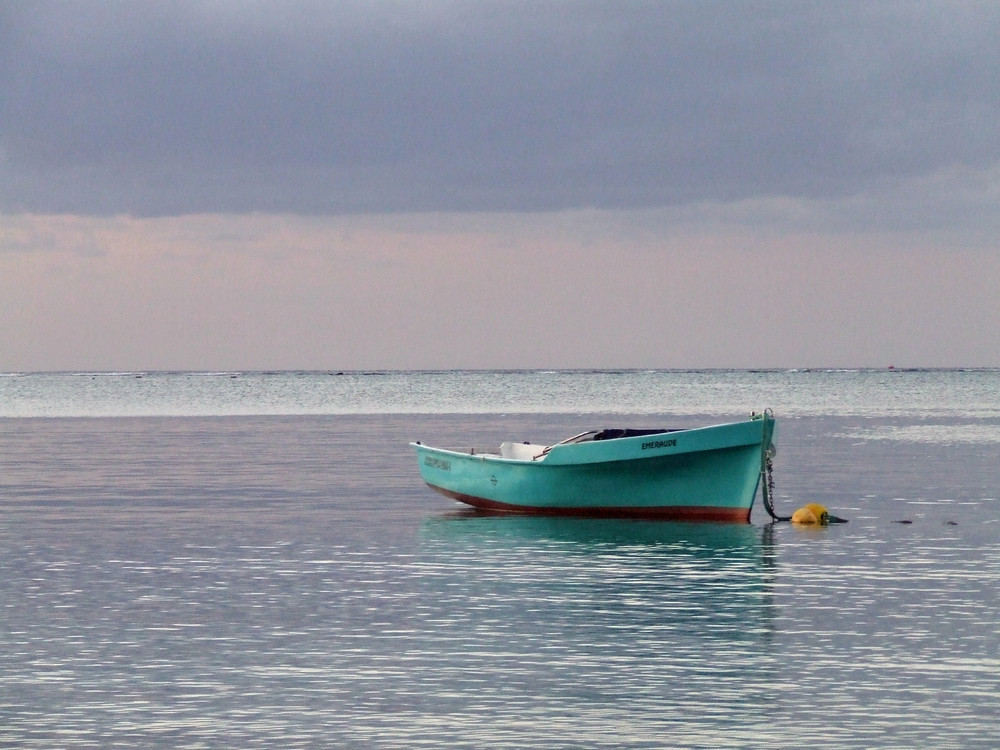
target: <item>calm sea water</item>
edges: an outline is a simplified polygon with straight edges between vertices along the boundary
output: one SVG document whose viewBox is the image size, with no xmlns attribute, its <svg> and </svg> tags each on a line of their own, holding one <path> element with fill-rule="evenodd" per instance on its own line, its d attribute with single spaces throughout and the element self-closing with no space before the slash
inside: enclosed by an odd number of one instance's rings
<svg viewBox="0 0 1000 750">
<path fill-rule="evenodd" d="M 762 747 L 995 748 L 1000 733 L 1000 370 L 973 371 L 418 373 L 149 373 L 0 376 L 0 747 Z M 780 425 L 776 504 L 784 511 L 817 500 L 851 522 L 816 530 L 769 524 L 759 506 L 749 526 L 477 516 L 423 487 L 406 441 L 485 446 L 507 439 L 554 440 L 590 427 L 617 424 L 683 426 L 736 417 L 765 406 L 774 408 Z"/>
</svg>

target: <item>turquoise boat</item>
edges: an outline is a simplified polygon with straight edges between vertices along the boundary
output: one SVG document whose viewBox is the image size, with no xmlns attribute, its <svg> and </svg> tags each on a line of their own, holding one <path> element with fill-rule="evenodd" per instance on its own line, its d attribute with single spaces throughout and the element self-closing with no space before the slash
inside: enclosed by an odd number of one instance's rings
<svg viewBox="0 0 1000 750">
<path fill-rule="evenodd" d="M 748 522 L 757 492 L 772 452 L 775 422 L 769 409 L 746 420 L 691 429 L 603 429 L 584 432 L 552 445 L 505 442 L 495 451 L 463 450 L 436 448 L 413 442 L 422 478 L 434 491 L 482 510 L 528 514 Z"/>
</svg>

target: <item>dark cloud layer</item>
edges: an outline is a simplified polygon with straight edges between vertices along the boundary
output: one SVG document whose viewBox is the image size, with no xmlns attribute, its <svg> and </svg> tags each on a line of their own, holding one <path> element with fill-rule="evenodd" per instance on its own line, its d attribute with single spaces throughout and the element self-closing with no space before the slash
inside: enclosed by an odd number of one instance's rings
<svg viewBox="0 0 1000 750">
<path fill-rule="evenodd" d="M 5 3 L 0 6 L 0 210 L 155 215 L 216 211 L 363 212 L 443 210 L 544 210 L 582 207 L 635 208 L 769 196 L 836 198 L 961 167 L 984 169 L 1000 163 L 1000 6 L 994 3 L 746 2 L 469 2 L 321 3 Z"/>
</svg>

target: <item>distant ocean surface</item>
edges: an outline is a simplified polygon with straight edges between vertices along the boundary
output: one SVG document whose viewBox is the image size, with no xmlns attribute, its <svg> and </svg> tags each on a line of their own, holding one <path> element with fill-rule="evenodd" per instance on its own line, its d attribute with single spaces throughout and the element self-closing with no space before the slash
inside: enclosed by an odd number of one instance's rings
<svg viewBox="0 0 1000 750">
<path fill-rule="evenodd" d="M 0 747 L 565 748 L 993 748 L 1000 737 L 1000 369 L 963 370 L 569 371 L 70 373 L 0 374 Z M 490 447 L 505 439 L 554 441 L 588 428 L 617 425 L 686 426 L 737 419 L 769 406 L 779 423 L 775 502 L 781 512 L 818 501 L 850 523 L 815 529 L 770 524 L 758 503 L 750 526 L 479 516 L 426 489 L 406 442 Z"/>
<path fill-rule="evenodd" d="M 159 372 L 0 374 L 0 417 L 238 416 L 262 415 L 577 413 L 733 415 L 767 404 L 785 416 L 830 415 L 993 418 L 1000 415 L 1000 369 L 926 370 L 834 370 L 587 370 L 541 371 Z"/>
</svg>

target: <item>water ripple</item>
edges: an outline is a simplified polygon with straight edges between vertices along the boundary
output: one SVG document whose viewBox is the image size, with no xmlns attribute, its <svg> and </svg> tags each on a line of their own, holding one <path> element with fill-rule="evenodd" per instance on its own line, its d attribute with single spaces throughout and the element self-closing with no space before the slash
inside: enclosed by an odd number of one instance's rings
<svg viewBox="0 0 1000 750">
<path fill-rule="evenodd" d="M 845 421 L 805 420 L 789 425 L 778 501 L 817 496 L 852 518 L 849 524 L 821 528 L 497 517 L 458 512 L 414 481 L 414 468 L 392 448 L 416 429 L 443 423 L 401 419 L 336 423 L 289 420 L 172 422 L 16 420 L 0 436 L 5 513 L 0 528 L 0 745 L 19 747 L 457 747 L 775 748 L 990 747 L 1000 728 L 1000 552 L 995 459 L 984 446 L 926 453 L 900 441 L 849 442 Z M 855 470 L 832 471 L 825 450 Z M 469 420 L 457 427 L 482 431 L 483 423 Z M 334 471 L 316 456 L 337 456 Z M 144 456 L 156 445 L 163 461 Z"/>
</svg>

